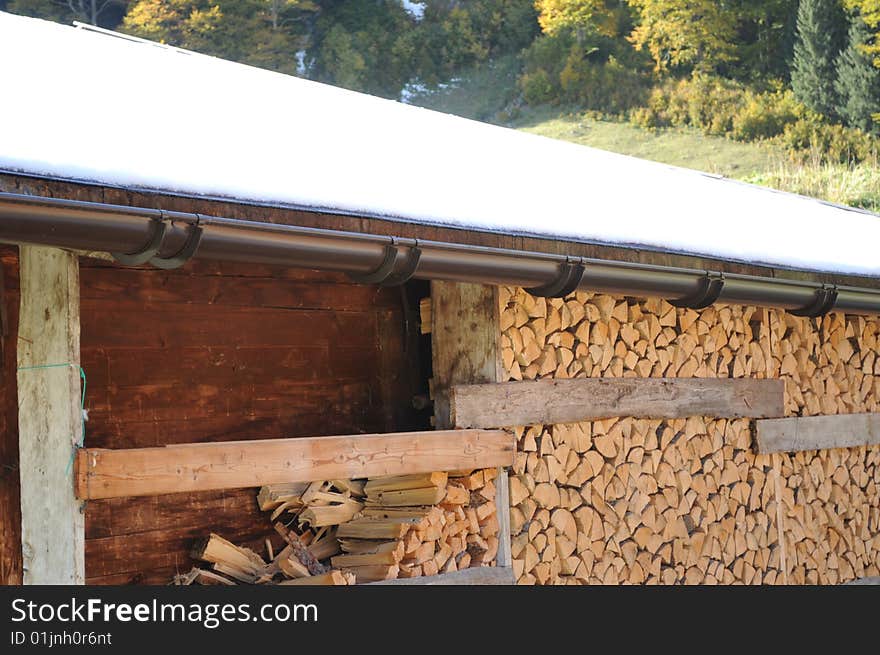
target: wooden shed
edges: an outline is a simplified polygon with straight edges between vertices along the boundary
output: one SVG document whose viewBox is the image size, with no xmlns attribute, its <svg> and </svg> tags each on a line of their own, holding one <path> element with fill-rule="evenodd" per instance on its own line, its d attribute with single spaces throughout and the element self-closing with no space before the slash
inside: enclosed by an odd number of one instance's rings
<svg viewBox="0 0 880 655">
<path fill-rule="evenodd" d="M 0 437 L 0 583 L 166 584 L 191 570 L 193 544 L 212 533 L 259 553 L 271 538 L 270 557 L 283 545 L 256 498 L 265 485 L 439 473 L 469 494 L 460 505 L 438 495 L 445 532 L 421 563 L 403 567 L 418 582 L 618 584 L 843 583 L 880 574 L 880 216 L 506 130 L 115 35 L 0 14 L 0 54 L 23 62 L 3 83 L 18 99 L 0 107 L 1 124 L 19 126 L 0 143 L 0 207 L 2 351 Z M 61 96 L 102 125 L 86 134 L 40 117 Z M 111 83 L 86 86 L 69 73 L 98 63 Z"/>
</svg>

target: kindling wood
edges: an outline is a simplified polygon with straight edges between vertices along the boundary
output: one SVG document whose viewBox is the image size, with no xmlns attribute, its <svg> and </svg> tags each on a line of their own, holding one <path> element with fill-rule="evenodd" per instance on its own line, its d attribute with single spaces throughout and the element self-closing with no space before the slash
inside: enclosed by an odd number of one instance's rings
<svg viewBox="0 0 880 655">
<path fill-rule="evenodd" d="M 21 247 L 20 252 L 21 302 L 17 352 L 18 432 L 20 463 L 23 580 L 25 584 L 82 584 L 84 580 L 84 519 L 80 502 L 74 496 L 70 475 L 70 466 L 74 445 L 82 435 L 81 393 L 79 364 L 80 324 L 78 259 L 73 255 L 57 248 Z"/>
<path fill-rule="evenodd" d="M 504 466 L 512 465 L 515 446 L 513 435 L 499 430 L 452 430 L 448 431 L 417 432 L 187 444 L 153 448 L 115 450 L 83 449 L 78 452 L 76 464 L 76 490 L 79 498 L 90 499 L 240 488 L 290 482 L 358 478 Z"/>
<path fill-rule="evenodd" d="M 655 418 L 683 418 L 691 416 L 710 416 L 720 418 L 758 418 L 782 416 L 784 412 L 784 382 L 780 380 L 751 379 L 665 378 L 593 378 L 585 379 L 522 381 L 493 384 L 458 385 L 452 387 L 449 392 L 451 421 L 456 427 L 483 428 L 524 425 L 574 423 L 581 421 L 618 417 Z"/>
<path fill-rule="evenodd" d="M 756 421 L 756 435 L 758 453 L 792 452 L 838 448 L 851 448 L 868 445 L 880 444 L 880 413 L 866 413 L 822 416 L 798 417 Z"/>
</svg>

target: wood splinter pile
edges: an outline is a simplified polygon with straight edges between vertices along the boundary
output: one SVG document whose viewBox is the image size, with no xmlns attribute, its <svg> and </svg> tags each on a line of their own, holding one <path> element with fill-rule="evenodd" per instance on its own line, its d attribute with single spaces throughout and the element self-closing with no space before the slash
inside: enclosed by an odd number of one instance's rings
<svg viewBox="0 0 880 655">
<path fill-rule="evenodd" d="M 493 565 L 499 545 L 493 469 L 374 478 L 366 480 L 335 480 L 262 486 L 257 498 L 261 511 L 272 511 L 270 520 L 286 545 L 276 554 L 267 538 L 267 560 L 249 548 L 237 546 L 215 534 L 197 543 L 192 552 L 193 558 L 210 564 L 210 568 L 197 568 L 175 578 L 174 584 L 228 584 L 345 585 L 450 572 L 476 566 Z"/>
</svg>

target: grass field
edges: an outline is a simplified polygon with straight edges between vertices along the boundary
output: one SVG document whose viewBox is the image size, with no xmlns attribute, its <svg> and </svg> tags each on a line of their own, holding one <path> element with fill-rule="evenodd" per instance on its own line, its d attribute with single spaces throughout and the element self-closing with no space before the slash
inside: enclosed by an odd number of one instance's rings
<svg viewBox="0 0 880 655">
<path fill-rule="evenodd" d="M 560 113 L 551 109 L 543 108 L 515 121 L 512 126 L 531 133 L 610 151 L 741 179 L 758 174 L 775 166 L 785 157 L 780 149 L 765 145 L 739 143 L 720 137 L 710 137 L 693 130 L 673 129 L 649 131 L 628 123 L 597 120 L 573 113 Z"/>
<path fill-rule="evenodd" d="M 867 209 L 880 214 L 880 162 L 851 166 L 815 162 L 794 163 L 782 148 L 768 144 L 736 142 L 722 137 L 706 136 L 695 130 L 679 129 L 646 130 L 626 122 L 595 119 L 580 111 L 556 107 L 516 108 L 516 79 L 518 68 L 515 58 L 507 58 L 488 67 L 466 72 L 451 85 L 415 95 L 411 100 L 412 104 L 465 117 L 507 126 L 544 136 L 629 155 L 721 175 L 782 190 Z"/>
</svg>

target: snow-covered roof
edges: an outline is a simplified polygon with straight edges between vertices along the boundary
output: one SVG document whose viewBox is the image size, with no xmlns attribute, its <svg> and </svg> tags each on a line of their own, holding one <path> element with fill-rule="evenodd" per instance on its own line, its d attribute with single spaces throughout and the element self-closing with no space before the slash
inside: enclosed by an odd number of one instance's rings
<svg viewBox="0 0 880 655">
<path fill-rule="evenodd" d="M 835 273 L 880 276 L 880 216 L 696 172 L 492 126 L 209 57 L 83 29 L 0 13 L 0 61 L 4 62 L 0 111 L 0 170 L 134 188 L 385 217 L 413 222 L 615 245 L 625 245 L 783 267 Z"/>
</svg>

